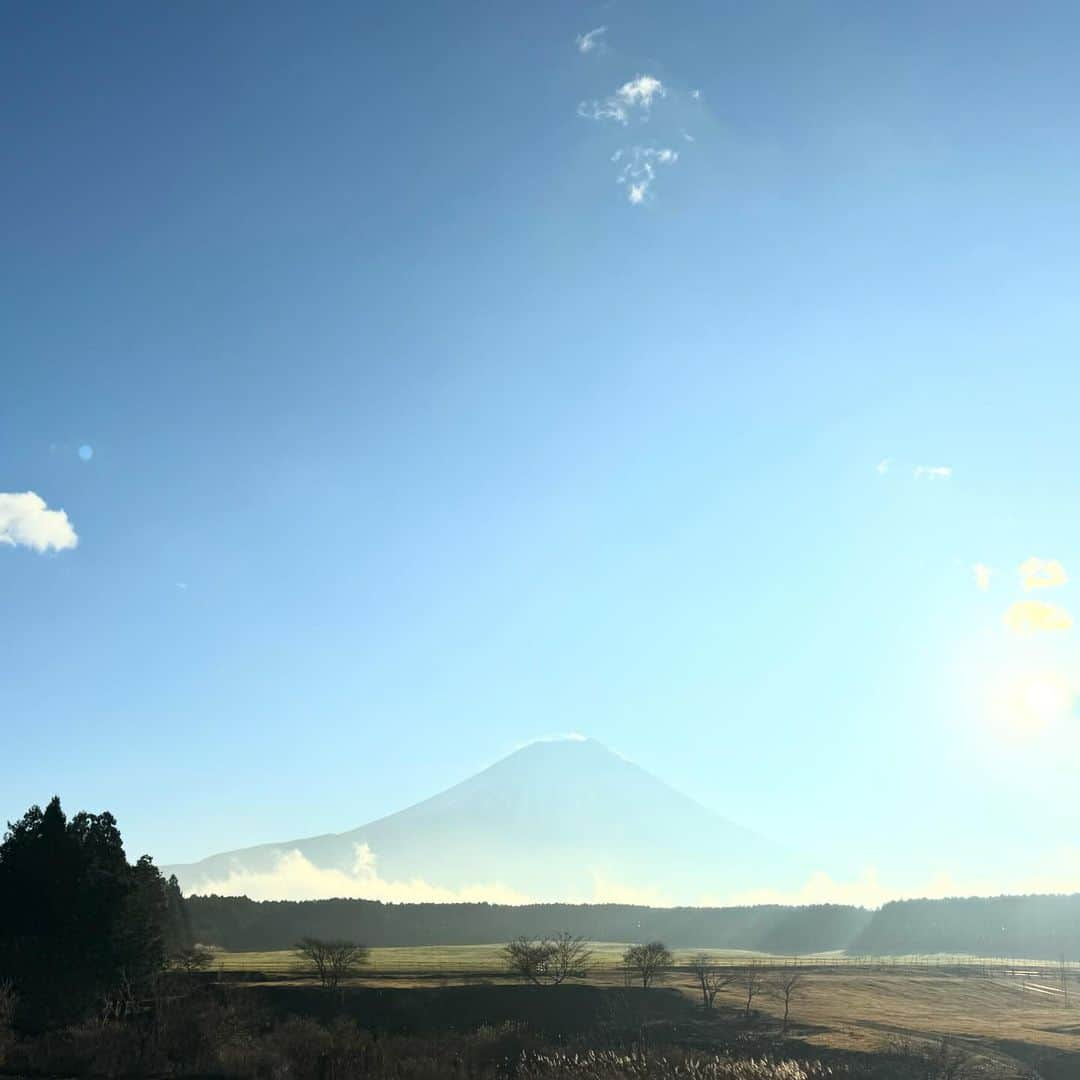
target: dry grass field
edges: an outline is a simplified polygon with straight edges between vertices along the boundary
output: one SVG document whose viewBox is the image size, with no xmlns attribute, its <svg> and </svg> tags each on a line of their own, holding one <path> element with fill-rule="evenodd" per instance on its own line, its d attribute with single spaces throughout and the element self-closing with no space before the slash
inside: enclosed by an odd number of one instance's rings
<svg viewBox="0 0 1080 1080">
<path fill-rule="evenodd" d="M 391 976 L 403 974 L 462 976 L 503 975 L 506 969 L 501 945 L 461 945 L 457 946 L 389 947 L 371 949 L 368 971 L 372 977 Z M 213 967 L 221 972 L 258 971 L 274 975 L 286 975 L 303 971 L 303 964 L 293 951 L 215 952 Z M 590 945 L 595 966 L 601 975 L 609 975 L 618 967 L 625 945 L 615 943 L 594 943 Z M 691 956 L 703 951 L 716 958 L 735 963 L 743 959 L 766 959 L 764 954 L 735 950 L 676 951 L 676 963 L 687 964 Z"/>
<path fill-rule="evenodd" d="M 1042 1066 L 1046 1076 L 1074 1075 L 1059 1064 L 1063 1055 L 1076 1055 L 1075 1075 L 1080 1080 L 1080 978 L 1074 970 L 1062 985 L 1061 973 L 1051 966 L 1008 969 L 985 968 L 976 962 L 955 966 L 868 964 L 849 958 L 830 956 L 799 959 L 802 981 L 791 998 L 791 1032 L 810 1045 L 862 1051 L 884 1050 L 905 1040 L 947 1040 L 974 1053 L 1015 1062 L 1018 1069 Z M 509 981 L 498 945 L 372 949 L 370 967 L 357 982 L 399 987 Z M 221 953 L 215 955 L 215 966 L 221 973 L 262 972 L 275 981 L 299 981 L 308 978 L 296 957 L 289 952 Z M 710 955 L 735 969 L 734 981 L 718 994 L 717 1005 L 730 1014 L 744 1006 L 746 996 L 739 965 L 756 966 L 767 979 L 769 966 L 785 963 L 783 958 L 715 950 Z M 594 966 L 589 982 L 611 985 L 624 982 L 618 964 L 623 946 L 607 943 L 594 946 Z M 684 968 L 670 972 L 664 983 L 697 1001 L 700 997 L 692 974 Z M 766 1023 L 782 1016 L 782 1002 L 763 991 L 753 999 L 753 1007 Z M 684 966 L 701 950 L 677 952 L 676 963 Z"/>
</svg>

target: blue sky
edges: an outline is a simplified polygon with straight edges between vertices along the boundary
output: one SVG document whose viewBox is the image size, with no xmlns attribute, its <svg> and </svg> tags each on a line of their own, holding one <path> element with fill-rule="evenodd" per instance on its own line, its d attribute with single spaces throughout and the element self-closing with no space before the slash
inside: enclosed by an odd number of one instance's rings
<svg viewBox="0 0 1080 1080">
<path fill-rule="evenodd" d="M 3 818 L 59 792 L 70 808 L 112 808 L 132 849 L 171 863 L 261 841 L 343 830 L 427 796 L 536 736 L 573 731 L 595 736 L 730 818 L 812 849 L 840 896 L 876 875 L 885 893 L 926 892 L 946 873 L 957 891 L 1080 886 L 1078 656 L 1068 577 L 1080 560 L 1076 482 L 1080 81 L 1073 54 L 1080 14 L 1069 4 L 836 4 L 243 4 L 7 6 L 0 46 L 4 145 L 0 283 L 0 577 L 6 626 L 0 662 Z"/>
</svg>

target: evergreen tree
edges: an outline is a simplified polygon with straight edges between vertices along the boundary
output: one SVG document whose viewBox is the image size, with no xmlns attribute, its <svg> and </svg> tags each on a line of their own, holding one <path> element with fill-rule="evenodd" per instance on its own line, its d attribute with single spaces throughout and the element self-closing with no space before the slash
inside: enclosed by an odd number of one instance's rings
<svg viewBox="0 0 1080 1080">
<path fill-rule="evenodd" d="M 164 964 L 168 939 L 179 935 L 169 921 L 180 909 L 171 910 L 167 883 L 147 855 L 132 866 L 127 862 L 119 830 L 112 815 L 79 813 L 68 822 L 57 797 L 43 810 L 32 806 L 20 821 L 10 824 L 0 848 L 0 979 L 13 979 L 24 1025 L 36 1028 L 77 1018 L 123 990 L 126 995 L 142 992 Z"/>
</svg>

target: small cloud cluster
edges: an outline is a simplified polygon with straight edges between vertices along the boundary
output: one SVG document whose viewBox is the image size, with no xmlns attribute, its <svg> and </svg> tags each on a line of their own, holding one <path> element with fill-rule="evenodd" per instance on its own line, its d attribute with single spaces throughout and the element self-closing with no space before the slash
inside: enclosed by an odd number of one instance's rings
<svg viewBox="0 0 1080 1080">
<path fill-rule="evenodd" d="M 580 102 L 577 115 L 596 121 L 612 121 L 626 128 L 635 116 L 641 123 L 649 119 L 651 109 L 655 102 L 668 96 L 669 90 L 660 79 L 648 74 L 639 74 L 616 89 L 614 93 L 602 99 Z M 658 167 L 673 165 L 679 160 L 679 152 L 667 146 L 630 145 L 617 150 L 611 160 L 619 166 L 615 181 L 626 188 L 628 202 L 632 205 L 641 205 L 651 198 Z M 685 141 L 694 142 L 693 137 L 680 129 L 680 134 Z"/>
<path fill-rule="evenodd" d="M 629 204 L 639 206 L 649 201 L 656 176 L 656 166 L 675 164 L 679 155 L 664 144 L 679 141 L 692 144 L 696 139 L 678 120 L 686 121 L 688 102 L 698 105 L 703 97 L 700 89 L 678 90 L 666 84 L 655 73 L 640 72 L 604 96 L 579 101 L 576 112 L 580 117 L 605 124 L 609 122 L 625 129 L 635 122 L 644 123 L 654 119 L 653 108 L 664 99 L 672 99 L 669 108 L 656 111 L 656 124 L 663 128 L 651 146 L 624 146 L 613 158 L 621 166 L 615 181 L 625 187 Z M 607 52 L 607 26 L 600 26 L 576 36 L 575 45 L 579 53 Z"/>
<path fill-rule="evenodd" d="M 1016 602 L 1008 608 L 1003 617 L 1004 626 L 1016 636 L 1027 637 L 1037 633 L 1069 630 L 1074 622 L 1071 613 L 1059 605 L 1043 601 L 1025 600 Z M 1068 575 L 1061 561 L 1032 556 L 1019 565 L 1018 573 L 1023 592 L 1064 586 L 1068 581 Z"/>
<path fill-rule="evenodd" d="M 627 149 L 619 149 L 612 157 L 613 162 L 620 165 L 617 183 L 627 185 L 628 201 L 635 206 L 645 201 L 655 180 L 657 166 L 674 164 L 679 158 L 678 152 L 668 148 L 657 148 L 634 146 Z"/>
<path fill-rule="evenodd" d="M 994 570 L 990 567 L 981 563 L 976 563 L 972 566 L 972 570 L 977 588 L 981 591 L 986 591 L 990 588 L 992 575 L 994 574 Z"/>
<path fill-rule="evenodd" d="M 1044 559 L 1032 556 L 1020 565 L 1019 570 L 1022 588 L 1026 592 L 1038 589 L 1059 587 L 1068 583 L 1068 576 L 1060 561 L 1053 559 Z"/>
<path fill-rule="evenodd" d="M 577 36 L 574 41 L 580 54 L 587 54 L 596 51 L 602 52 L 605 46 L 603 38 L 607 30 L 607 26 L 601 26 Z"/>
<path fill-rule="evenodd" d="M 39 552 L 68 550 L 77 547 L 78 537 L 64 510 L 50 510 L 43 499 L 33 491 L 18 493 L 0 493 L 0 546 L 24 546 Z"/>
</svg>

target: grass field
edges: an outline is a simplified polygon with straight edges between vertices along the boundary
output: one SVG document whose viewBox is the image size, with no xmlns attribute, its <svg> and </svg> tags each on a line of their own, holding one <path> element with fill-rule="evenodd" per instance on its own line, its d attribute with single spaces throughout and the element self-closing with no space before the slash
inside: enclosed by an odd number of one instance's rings
<svg viewBox="0 0 1080 1080">
<path fill-rule="evenodd" d="M 686 966 L 695 957 L 703 954 L 721 963 L 797 966 L 815 969 L 826 967 L 853 969 L 922 969 L 930 972 L 947 968 L 986 969 L 1006 972 L 1023 969 L 1044 973 L 1047 978 L 1060 978 L 1060 969 L 1057 963 L 1045 960 L 986 958 L 942 954 L 880 957 L 853 956 L 835 952 L 790 957 L 745 950 L 709 949 L 674 950 L 676 966 Z M 366 974 L 373 976 L 415 973 L 481 976 L 506 973 L 501 944 L 372 948 Z M 304 962 L 292 950 L 237 952 L 214 950 L 213 968 L 222 972 L 263 972 L 269 975 L 287 975 L 304 972 Z M 620 943 L 590 943 L 592 965 L 599 976 L 618 970 L 625 945 Z M 1080 977 L 1080 965 L 1070 964 L 1067 971 L 1071 977 Z"/>
<path fill-rule="evenodd" d="M 411 973 L 441 973 L 468 975 L 494 975 L 506 972 L 501 945 L 462 945 L 390 948 L 371 948 L 368 969 L 371 975 Z M 280 975 L 303 972 L 304 964 L 293 951 L 239 952 L 215 951 L 213 967 L 223 972 L 254 971 Z M 626 945 L 606 942 L 590 944 L 594 965 L 602 972 L 613 972 L 619 964 Z M 688 963 L 691 957 L 705 952 L 714 957 L 728 959 L 733 963 L 758 959 L 764 961 L 765 954 L 739 950 L 680 950 L 675 953 L 678 965 Z"/>
<path fill-rule="evenodd" d="M 795 1033 L 809 1044 L 848 1050 L 879 1051 L 899 1039 L 948 1040 L 973 1052 L 1016 1063 L 1017 1067 L 1045 1069 L 1044 1076 L 1080 1076 L 1080 975 L 1074 967 L 1062 982 L 1061 968 L 1049 963 L 983 966 L 994 962 L 948 957 L 891 958 L 871 963 L 864 958 L 832 954 L 797 959 L 804 976 L 792 1000 L 791 1015 Z M 508 979 L 498 945 L 372 949 L 370 967 L 358 982 L 408 987 Z M 258 972 L 291 982 L 309 978 L 295 955 L 288 952 L 218 953 L 214 965 L 221 973 Z M 624 946 L 605 942 L 594 946 L 594 967 L 588 980 L 595 984 L 622 984 L 619 962 Z M 735 967 L 791 965 L 792 959 L 756 953 L 712 950 L 710 955 Z M 684 968 L 669 973 L 664 984 L 696 1001 L 700 999 L 692 973 Z M 743 1008 L 746 992 L 737 973 L 730 986 L 721 992 L 716 1004 L 732 1011 Z M 778 1017 L 783 1008 L 776 998 L 762 992 L 752 1004 L 762 1014 Z M 676 964 L 685 965 L 702 950 L 676 952 Z"/>
</svg>

